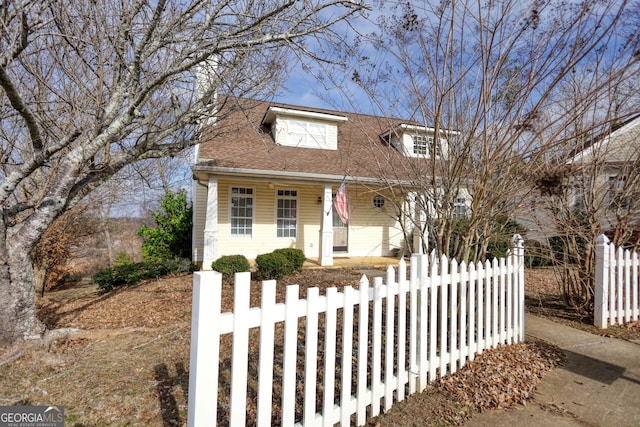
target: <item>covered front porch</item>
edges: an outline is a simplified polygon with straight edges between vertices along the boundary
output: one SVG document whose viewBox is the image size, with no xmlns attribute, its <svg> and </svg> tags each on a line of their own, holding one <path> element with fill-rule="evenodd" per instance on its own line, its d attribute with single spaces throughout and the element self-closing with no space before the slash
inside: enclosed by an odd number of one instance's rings
<svg viewBox="0 0 640 427">
<path fill-rule="evenodd" d="M 333 256 L 333 266 L 321 266 L 318 258 L 307 258 L 303 265 L 303 269 L 317 269 L 321 268 L 325 269 L 329 268 L 386 268 L 389 266 L 396 268 L 400 260 L 398 257 L 384 256 L 365 256 L 361 257 L 339 256 Z"/>
<path fill-rule="evenodd" d="M 242 254 L 250 260 L 260 255 L 281 248 L 294 248 L 302 250 L 309 260 L 304 266 L 308 268 L 358 266 L 380 266 L 397 265 L 397 259 L 392 255 L 407 248 L 407 240 L 421 248 L 421 236 L 406 239 L 404 224 L 407 220 L 393 201 L 403 197 L 388 190 L 373 189 L 367 186 L 353 184 L 347 187 L 349 219 L 347 224 L 339 218 L 334 207 L 334 199 L 339 183 L 310 182 L 299 179 L 280 180 L 252 177 L 243 178 L 209 175 L 203 175 L 194 185 L 194 249 L 193 260 L 204 269 L 210 269 L 213 261 L 224 255 Z"/>
<path fill-rule="evenodd" d="M 333 258 L 334 262 L 332 266 L 322 266 L 317 258 L 307 258 L 304 262 L 303 269 L 331 269 L 346 268 L 369 269 L 381 269 L 390 266 L 397 268 L 400 259 L 398 257 L 386 256 L 367 256 L 359 257 L 339 256 Z M 253 271 L 255 268 L 255 260 L 250 258 L 249 262 Z M 410 263 L 409 259 L 404 259 L 408 267 Z"/>
</svg>

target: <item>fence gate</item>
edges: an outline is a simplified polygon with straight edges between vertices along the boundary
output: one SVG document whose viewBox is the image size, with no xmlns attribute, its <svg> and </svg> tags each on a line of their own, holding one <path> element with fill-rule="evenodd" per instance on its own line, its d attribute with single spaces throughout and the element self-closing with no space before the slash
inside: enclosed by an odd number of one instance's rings
<svg viewBox="0 0 640 427">
<path fill-rule="evenodd" d="M 596 255 L 596 267 L 594 313 L 594 323 L 596 327 L 605 328 L 616 323 L 621 325 L 630 322 L 639 320 L 640 314 L 639 296 L 640 292 L 640 266 L 638 252 L 614 246 L 604 234 L 597 238 Z"/>
</svg>

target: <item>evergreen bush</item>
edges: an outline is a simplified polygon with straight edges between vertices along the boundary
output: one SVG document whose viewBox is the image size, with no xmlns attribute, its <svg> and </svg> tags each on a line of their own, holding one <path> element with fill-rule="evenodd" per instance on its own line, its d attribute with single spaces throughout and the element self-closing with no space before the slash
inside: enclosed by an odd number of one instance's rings
<svg viewBox="0 0 640 427">
<path fill-rule="evenodd" d="M 223 280 L 228 281 L 232 280 L 236 272 L 245 272 L 250 270 L 250 264 L 246 257 L 242 255 L 230 255 L 228 256 L 223 256 L 219 258 L 212 263 L 212 269 L 222 274 Z"/>
<path fill-rule="evenodd" d="M 524 254 L 525 258 L 525 266 L 530 268 L 554 266 L 554 258 L 550 247 L 535 240 L 527 240 L 525 243 L 525 250 Z"/>
<path fill-rule="evenodd" d="M 189 260 L 183 259 L 172 259 L 161 262 L 143 262 L 118 265 L 98 271 L 93 277 L 93 281 L 98 287 L 100 291 L 106 292 L 123 285 L 128 286 L 135 285 L 143 280 L 160 277 L 170 274 L 176 274 L 184 272 L 193 272 L 196 268 Z"/>
<path fill-rule="evenodd" d="M 295 267 L 284 254 L 276 252 L 264 254 L 256 256 L 256 263 L 257 279 L 262 280 L 281 279 L 287 275 L 295 272 Z"/>
<path fill-rule="evenodd" d="M 299 272 L 302 270 L 303 264 L 306 259 L 303 251 L 299 249 L 293 248 L 284 248 L 280 249 L 273 250 L 273 253 L 279 253 L 284 255 L 290 262 L 294 268 L 294 272 Z"/>
<path fill-rule="evenodd" d="M 113 266 L 119 266 L 133 263 L 133 261 L 131 257 L 128 253 L 124 252 L 119 252 L 113 261 Z"/>
<path fill-rule="evenodd" d="M 149 212 L 156 223 L 156 227 L 149 227 L 145 225 L 136 233 L 145 239 L 142 245 L 143 260 L 150 262 L 160 262 L 175 258 L 190 258 L 192 234 L 192 207 L 188 201 L 186 191 L 180 191 L 176 192 L 168 191 L 163 200 L 160 209 Z"/>
</svg>

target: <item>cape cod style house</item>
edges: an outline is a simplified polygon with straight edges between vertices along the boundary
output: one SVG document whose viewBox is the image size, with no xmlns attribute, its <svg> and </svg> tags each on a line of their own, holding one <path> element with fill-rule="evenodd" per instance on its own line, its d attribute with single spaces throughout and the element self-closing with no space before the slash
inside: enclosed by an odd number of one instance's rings
<svg viewBox="0 0 640 427">
<path fill-rule="evenodd" d="M 240 99 L 225 102 L 223 117 L 204 126 L 195 159 L 193 196 L 194 224 L 193 259 L 205 269 L 210 269 L 213 261 L 224 255 L 242 254 L 250 259 L 278 248 L 297 248 L 303 250 L 307 258 L 316 259 L 321 266 L 333 265 L 334 256 L 362 257 L 392 255 L 412 244 L 418 250 L 422 247 L 419 227 L 409 227 L 405 212 L 418 212 L 399 205 L 397 200 L 405 200 L 409 205 L 417 203 L 414 191 L 424 184 L 414 181 L 429 170 L 425 159 L 434 155 L 444 161 L 447 156 L 447 132 L 439 132 L 440 137 L 435 137 L 435 131 L 418 123 L 373 116 Z"/>
</svg>

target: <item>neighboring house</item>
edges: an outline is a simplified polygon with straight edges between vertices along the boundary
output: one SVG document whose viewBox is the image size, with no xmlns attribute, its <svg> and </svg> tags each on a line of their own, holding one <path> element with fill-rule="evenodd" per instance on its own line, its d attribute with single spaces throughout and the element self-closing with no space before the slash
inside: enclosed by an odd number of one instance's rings
<svg viewBox="0 0 640 427">
<path fill-rule="evenodd" d="M 415 248 L 422 247 L 420 234 L 407 239 L 405 212 L 415 212 L 415 206 L 405 209 L 392 202 L 404 197 L 409 205 L 416 202 L 415 192 L 425 184 L 415 177 L 428 175 L 429 168 L 426 159 L 433 155 L 445 162 L 448 148 L 444 131 L 437 138 L 434 130 L 418 123 L 373 116 L 238 99 L 222 108 L 225 113 L 219 122 L 210 123 L 203 129 L 195 160 L 193 201 L 194 211 L 194 261 L 209 269 L 212 261 L 223 255 L 243 254 L 250 259 L 278 248 L 292 247 L 303 250 L 307 258 L 317 259 L 321 266 L 333 265 L 333 255 L 358 257 L 391 255 L 407 247 L 411 239 Z M 346 224 L 335 208 L 336 195 L 339 202 L 344 195 L 348 204 Z M 468 204 L 461 198 L 457 202 L 457 213 L 463 215 Z"/>
<path fill-rule="evenodd" d="M 523 212 L 517 216 L 517 221 L 528 229 L 527 237 L 545 242 L 549 237 L 578 231 L 574 229 L 580 221 L 585 220 L 590 224 L 596 224 L 599 229 L 596 233 L 605 232 L 616 234 L 624 241 L 635 230 L 640 229 L 640 116 L 635 116 L 616 125 L 610 130 L 595 137 L 586 139 L 568 154 L 565 163 L 550 169 L 553 173 L 538 182 L 540 193 L 535 192 L 530 195 L 531 203 L 523 206 Z M 592 233 L 591 226 L 585 223 L 585 233 Z"/>
<path fill-rule="evenodd" d="M 585 199 L 590 197 L 584 192 L 591 192 L 592 205 L 600 211 L 604 228 L 615 227 L 618 222 L 624 220 L 626 224 L 636 227 L 640 224 L 638 197 L 640 189 L 640 116 L 635 116 L 619 124 L 611 131 L 591 140 L 582 147 L 578 148 L 571 153 L 567 162 L 571 170 L 572 204 L 577 210 L 585 205 Z"/>
</svg>

